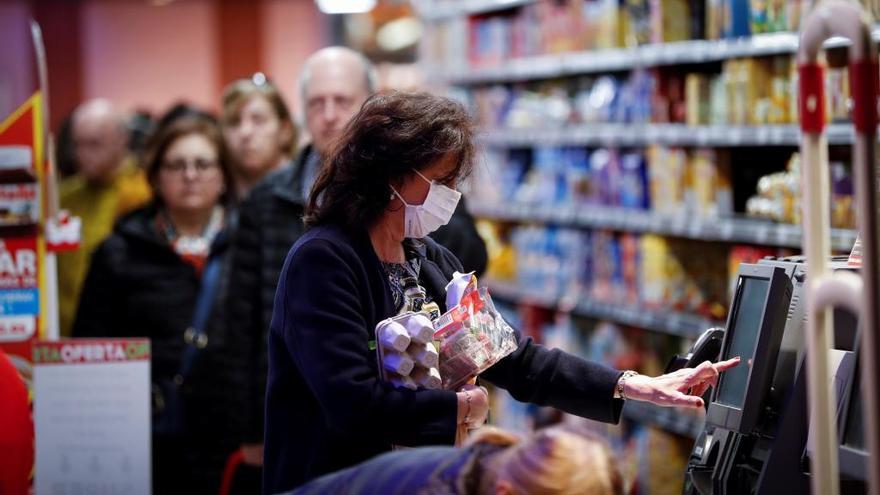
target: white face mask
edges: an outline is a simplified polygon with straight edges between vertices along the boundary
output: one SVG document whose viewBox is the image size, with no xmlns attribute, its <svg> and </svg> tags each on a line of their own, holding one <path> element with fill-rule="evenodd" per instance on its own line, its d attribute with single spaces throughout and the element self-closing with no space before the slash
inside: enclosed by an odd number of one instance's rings
<svg viewBox="0 0 880 495">
<path fill-rule="evenodd" d="M 427 179 L 417 171 L 413 171 L 431 185 L 424 203 L 420 205 L 409 205 L 397 191 L 392 187 L 394 193 L 405 206 L 405 238 L 423 238 L 449 222 L 461 197 L 461 193 L 449 187 Z"/>
</svg>

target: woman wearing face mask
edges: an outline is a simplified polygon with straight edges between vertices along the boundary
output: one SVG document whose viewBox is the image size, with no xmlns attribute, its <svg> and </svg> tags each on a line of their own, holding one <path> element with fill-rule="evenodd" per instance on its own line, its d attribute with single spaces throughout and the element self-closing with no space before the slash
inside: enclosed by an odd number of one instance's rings
<svg viewBox="0 0 880 495">
<path fill-rule="evenodd" d="M 243 373 L 229 349 L 234 347 L 222 323 L 224 273 L 227 257 L 227 198 L 230 182 L 227 153 L 217 123 L 204 117 L 185 116 L 159 129 L 144 157 L 146 171 L 156 198 L 153 203 L 122 218 L 94 254 L 79 305 L 73 332 L 75 337 L 148 337 L 151 341 L 153 493 L 217 493 L 225 461 L 237 446 L 237 418 L 232 406 L 241 400 L 233 396 Z M 197 328 L 204 335 L 197 338 L 191 328 Z M 205 317 L 195 317 L 200 310 Z"/>
<path fill-rule="evenodd" d="M 289 490 L 321 474 L 347 467 L 391 449 L 393 445 L 411 446 L 454 443 L 458 427 L 481 427 L 489 410 L 486 389 L 469 385 L 458 391 L 397 388 L 379 379 L 374 351 L 370 347 L 377 322 L 410 308 L 402 288 L 416 282 L 443 313 L 446 284 L 461 265 L 453 255 L 426 236 L 449 220 L 461 195 L 454 188 L 471 170 L 474 152 L 472 123 L 463 107 L 451 100 L 426 94 L 392 92 L 372 96 L 347 126 L 311 192 L 305 223 L 312 228 L 292 247 L 280 276 L 269 339 L 269 376 L 266 407 L 264 494 Z M 529 338 L 520 339 L 518 349 L 483 373 L 480 378 L 506 389 L 518 400 L 552 406 L 574 414 L 612 423 L 618 420 L 624 399 L 648 400 L 665 405 L 702 407 L 700 396 L 713 382 L 719 371 L 737 362 L 704 365 L 655 378 L 620 371 L 536 344 Z"/>
</svg>

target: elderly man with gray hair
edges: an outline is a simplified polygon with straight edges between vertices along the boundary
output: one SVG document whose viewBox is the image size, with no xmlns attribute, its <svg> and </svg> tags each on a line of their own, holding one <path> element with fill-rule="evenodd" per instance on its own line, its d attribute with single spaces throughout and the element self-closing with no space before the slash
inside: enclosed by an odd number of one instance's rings
<svg viewBox="0 0 880 495">
<path fill-rule="evenodd" d="M 299 84 L 301 107 L 301 117 L 311 138 L 311 150 L 305 158 L 302 185 L 303 196 L 307 199 L 309 191 L 315 180 L 321 159 L 330 152 L 334 142 L 350 119 L 360 108 L 365 99 L 377 89 L 377 77 L 376 72 L 369 60 L 361 54 L 346 48 L 332 47 L 320 50 L 307 60 L 300 74 Z"/>
<path fill-rule="evenodd" d="M 58 260 L 59 310 L 61 336 L 70 336 L 83 283 L 90 264 L 93 251 L 110 233 L 115 222 L 119 217 L 143 205 L 150 199 L 151 193 L 145 176 L 128 154 L 127 143 L 129 135 L 124 114 L 116 106 L 106 99 L 95 99 L 84 103 L 77 107 L 71 117 L 71 130 L 77 173 L 61 182 L 59 186 L 60 206 L 82 219 L 82 234 L 80 248 L 73 252 L 59 254 Z"/>
</svg>

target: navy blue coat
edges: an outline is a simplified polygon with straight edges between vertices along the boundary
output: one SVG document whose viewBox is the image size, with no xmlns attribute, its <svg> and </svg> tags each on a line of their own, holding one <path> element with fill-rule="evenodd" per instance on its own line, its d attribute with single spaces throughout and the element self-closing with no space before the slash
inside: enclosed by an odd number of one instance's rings
<svg viewBox="0 0 880 495">
<path fill-rule="evenodd" d="M 458 403 L 454 391 L 398 389 L 378 379 L 375 352 L 368 347 L 378 322 L 396 313 L 387 279 L 365 230 L 351 233 L 335 226 L 318 226 L 305 233 L 289 251 L 279 280 L 269 338 L 269 373 L 267 389 L 263 493 L 271 494 L 290 490 L 318 476 L 353 465 L 389 450 L 393 444 L 410 446 L 454 444 Z M 519 349 L 482 374 L 481 378 L 508 390 L 517 400 L 556 407 L 567 412 L 605 422 L 618 422 L 623 402 L 612 397 L 620 372 L 557 350 L 543 347 L 528 338 L 520 340 Z M 419 251 L 422 261 L 420 283 L 444 310 L 445 285 L 461 265 L 451 253 L 430 239 L 424 239 Z"/>
<path fill-rule="evenodd" d="M 316 495 L 339 494 L 377 495 L 471 495 L 480 493 L 480 485 L 484 477 L 484 461 L 507 447 L 479 444 L 463 448 L 447 447 L 425 447 L 388 452 L 352 467 L 319 477 L 284 495 Z"/>
</svg>

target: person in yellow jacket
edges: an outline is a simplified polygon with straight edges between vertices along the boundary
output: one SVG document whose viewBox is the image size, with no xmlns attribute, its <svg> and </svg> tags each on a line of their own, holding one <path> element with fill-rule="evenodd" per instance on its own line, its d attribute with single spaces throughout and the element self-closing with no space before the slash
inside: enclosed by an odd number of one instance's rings
<svg viewBox="0 0 880 495">
<path fill-rule="evenodd" d="M 58 261 L 59 314 L 61 336 L 70 336 L 83 283 L 95 248 L 111 233 L 113 225 L 119 217 L 145 204 L 151 198 L 151 191 L 144 173 L 137 166 L 133 157 L 128 155 L 127 142 L 128 135 L 123 114 L 109 101 L 101 99 L 84 102 L 74 112 L 72 118 L 72 133 L 74 153 L 77 164 L 77 173 L 61 182 L 59 186 L 59 196 L 61 208 L 82 219 L 82 235 L 79 249 L 72 252 L 59 254 Z"/>
</svg>

